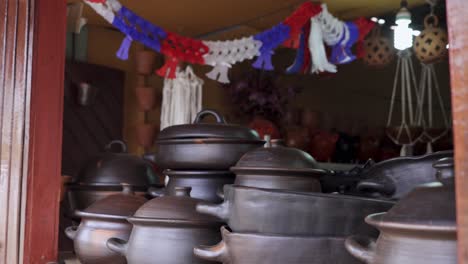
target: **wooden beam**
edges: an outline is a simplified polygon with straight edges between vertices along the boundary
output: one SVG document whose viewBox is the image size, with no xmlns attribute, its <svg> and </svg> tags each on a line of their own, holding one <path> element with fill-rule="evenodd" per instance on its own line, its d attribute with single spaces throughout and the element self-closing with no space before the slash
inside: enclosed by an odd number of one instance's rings
<svg viewBox="0 0 468 264">
<path fill-rule="evenodd" d="M 66 1 L 56 0 L 35 0 L 34 34 L 31 88 L 30 113 L 28 172 L 25 227 L 24 244 L 24 264 L 42 264 L 57 261 L 58 248 L 59 192 L 61 185 L 61 159 L 62 137 L 63 93 L 65 61 L 66 17 Z"/>
<path fill-rule="evenodd" d="M 456 189 L 456 198 L 458 234 L 458 264 L 468 264 L 468 165 L 468 26 L 468 10 L 466 0 L 447 0 L 447 24 L 449 29 L 451 90 L 452 100 L 455 155 Z"/>
</svg>

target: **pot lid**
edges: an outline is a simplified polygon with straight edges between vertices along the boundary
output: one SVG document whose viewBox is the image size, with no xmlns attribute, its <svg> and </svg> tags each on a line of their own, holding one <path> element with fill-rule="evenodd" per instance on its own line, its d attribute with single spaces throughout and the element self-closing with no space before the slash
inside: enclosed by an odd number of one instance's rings
<svg viewBox="0 0 468 264">
<path fill-rule="evenodd" d="M 76 215 L 81 217 L 92 216 L 96 217 L 125 219 L 128 217 L 133 215 L 137 209 L 143 205 L 148 200 L 140 196 L 136 196 L 131 185 L 126 184 L 122 184 L 122 192 L 117 194 L 110 195 L 106 197 L 95 202 L 87 208 L 82 211 L 77 211 Z"/>
<path fill-rule="evenodd" d="M 299 149 L 284 146 L 281 141 L 271 142 L 269 136 L 265 136 L 266 144 L 262 147 L 248 152 L 242 156 L 235 166 L 230 169 L 234 171 L 242 169 L 249 169 L 253 168 L 264 169 L 282 169 L 305 170 L 311 170 L 309 169 L 319 170 L 319 165 L 311 155 Z"/>
<path fill-rule="evenodd" d="M 190 197 L 191 187 L 175 187 L 173 195 L 154 198 L 146 203 L 137 210 L 132 218 L 133 221 L 138 220 L 153 220 L 165 222 L 177 222 L 210 223 L 217 223 L 221 222 L 218 218 L 208 215 L 200 213 L 196 211 L 196 205 L 204 200 L 197 199 Z"/>
<path fill-rule="evenodd" d="M 453 172 L 454 167 L 452 158 L 445 158 L 436 162 L 433 166 L 437 170 L 436 177 L 440 181 L 422 185 L 416 188 L 403 198 L 390 210 L 386 213 L 371 215 L 365 221 L 374 225 L 412 229 L 453 231 L 456 227 L 455 193 L 454 189 Z"/>
<path fill-rule="evenodd" d="M 158 140 L 182 139 L 203 138 L 227 138 L 232 139 L 255 140 L 260 140 L 258 133 L 254 130 L 247 127 L 229 124 L 227 124 L 223 116 L 213 110 L 206 109 L 198 113 L 193 123 L 194 124 L 188 124 L 171 126 L 164 129 L 158 134 Z M 211 115 L 216 119 L 216 123 L 202 123 L 203 118 Z"/>
<path fill-rule="evenodd" d="M 116 140 L 109 143 L 106 147 L 106 152 L 98 155 L 88 160 L 82 168 L 78 176 L 73 182 L 80 185 L 120 185 L 120 183 L 124 182 L 134 186 L 145 186 L 157 184 L 159 183 L 159 179 L 150 162 L 145 160 L 142 158 L 126 153 L 126 146 L 124 142 Z M 112 152 L 111 148 L 116 145 L 121 145 L 121 152 Z"/>
</svg>

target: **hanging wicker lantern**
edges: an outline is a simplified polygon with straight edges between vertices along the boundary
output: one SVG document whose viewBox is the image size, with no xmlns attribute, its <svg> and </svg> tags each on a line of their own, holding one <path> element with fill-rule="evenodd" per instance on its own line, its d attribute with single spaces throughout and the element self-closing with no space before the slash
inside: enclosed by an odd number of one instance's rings
<svg viewBox="0 0 468 264">
<path fill-rule="evenodd" d="M 389 39 L 381 36 L 380 32 L 380 28 L 376 27 L 372 32 L 368 38 L 364 42 L 364 55 L 363 59 L 365 63 L 369 66 L 374 67 L 382 67 L 388 65 L 393 59 L 395 54 L 394 49 Z"/>
<path fill-rule="evenodd" d="M 442 28 L 438 27 L 439 22 L 437 16 L 430 14 L 424 18 L 425 29 L 415 38 L 413 47 L 416 56 L 422 63 L 429 64 L 434 63 L 443 59 L 447 56 L 447 49 L 446 47 L 448 43 L 447 32 Z"/>
</svg>

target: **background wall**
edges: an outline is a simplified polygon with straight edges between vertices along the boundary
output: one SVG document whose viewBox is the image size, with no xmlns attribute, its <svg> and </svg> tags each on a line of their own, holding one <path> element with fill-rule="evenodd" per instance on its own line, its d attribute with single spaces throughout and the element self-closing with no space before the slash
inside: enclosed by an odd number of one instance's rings
<svg viewBox="0 0 468 264">
<path fill-rule="evenodd" d="M 332 76 L 302 75 L 287 75 L 281 74 L 287 66 L 291 64 L 294 58 L 294 52 L 284 49 L 278 50 L 273 60 L 278 73 L 278 82 L 280 87 L 288 83 L 293 83 L 304 87 L 294 104 L 300 107 L 307 107 L 321 111 L 333 118 L 335 127 L 344 128 L 351 126 L 354 120 L 373 126 L 384 126 L 386 121 L 393 83 L 396 62 L 381 69 L 371 69 L 359 61 L 346 65 L 339 66 L 339 72 Z M 92 25 L 89 29 L 88 56 L 88 62 L 103 65 L 120 69 L 126 72 L 124 112 L 124 138 L 129 144 L 130 152 L 142 154 L 144 150 L 136 144 L 134 126 L 139 122 L 143 122 L 144 114 L 138 111 L 134 88 L 137 84 L 137 75 L 135 71 L 135 52 L 143 47 L 138 44 L 132 44 L 129 61 L 121 61 L 115 57 L 115 53 L 119 48 L 123 35 L 119 32 Z M 211 67 L 194 65 L 195 73 L 206 81 L 203 90 L 203 107 L 217 109 L 233 122 L 233 113 L 235 106 L 231 104 L 225 90 L 216 82 L 204 77 Z M 448 109 L 450 103 L 448 65 L 446 61 L 436 66 L 445 103 Z M 154 75 L 149 78 L 148 83 L 161 91 L 163 79 Z M 149 114 L 148 119 L 152 122 L 159 123 L 160 109 L 156 109 Z M 250 63 L 249 62 L 234 66 L 231 73 L 245 71 Z M 160 56 L 155 66 L 156 69 L 163 64 Z M 415 61 L 415 68 L 419 70 L 419 63 Z M 395 104 L 396 109 L 400 108 L 399 104 Z"/>
</svg>

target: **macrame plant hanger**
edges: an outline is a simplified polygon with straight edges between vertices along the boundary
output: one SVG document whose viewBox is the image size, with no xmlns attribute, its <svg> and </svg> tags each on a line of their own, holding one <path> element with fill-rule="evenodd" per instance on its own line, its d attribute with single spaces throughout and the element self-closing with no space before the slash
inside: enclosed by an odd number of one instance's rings
<svg viewBox="0 0 468 264">
<path fill-rule="evenodd" d="M 414 108 L 419 102 L 416 79 L 415 77 L 410 50 L 406 49 L 398 52 L 398 58 L 391 99 L 387 122 L 387 135 L 395 144 L 403 146 L 400 153 L 401 156 L 407 156 L 412 155 L 412 151 L 414 144 L 420 139 L 422 132 L 422 128 L 417 125 Z M 393 120 L 395 108 L 395 104 L 398 100 L 401 105 L 401 118 L 398 123 L 397 118 Z M 400 98 L 397 98 L 397 90 L 400 90 Z"/>
<path fill-rule="evenodd" d="M 426 153 L 433 153 L 432 144 L 444 136 L 449 132 L 450 126 L 449 120 L 440 91 L 438 79 L 435 70 L 434 63 L 438 61 L 446 56 L 446 52 L 435 50 L 431 46 L 438 45 L 440 49 L 445 49 L 446 43 L 446 33 L 440 29 L 435 29 L 438 24 L 438 20 L 434 13 L 434 8 L 437 3 L 437 0 L 427 1 L 431 8 L 431 13 L 425 19 L 425 23 L 426 29 L 420 34 L 427 34 L 426 38 L 421 38 L 420 48 L 425 48 L 426 53 L 430 51 L 432 56 L 428 54 L 418 54 L 421 61 L 421 77 L 419 85 L 419 98 L 417 116 L 416 114 L 417 124 L 424 127 L 424 131 L 420 140 L 426 143 Z M 437 128 L 434 123 L 434 109 L 440 109 L 444 126 Z M 430 42 L 427 41 L 432 32 L 439 31 L 431 36 L 440 39 L 430 39 Z M 434 20 L 432 25 L 428 24 L 431 18 Z M 421 53 L 419 49 L 415 45 L 415 51 Z M 433 97 L 435 96 L 437 101 L 434 106 Z"/>
</svg>

